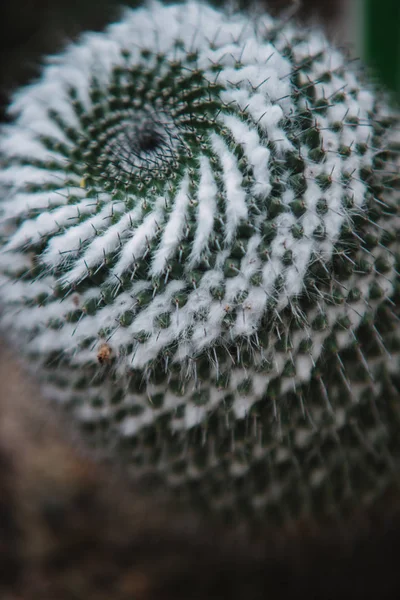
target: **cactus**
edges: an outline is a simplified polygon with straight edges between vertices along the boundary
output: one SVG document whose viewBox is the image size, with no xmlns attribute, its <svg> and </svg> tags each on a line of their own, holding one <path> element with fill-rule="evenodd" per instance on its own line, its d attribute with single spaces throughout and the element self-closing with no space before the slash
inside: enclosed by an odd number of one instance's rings
<svg viewBox="0 0 400 600">
<path fill-rule="evenodd" d="M 225 12 L 194 1 L 179 5 L 156 4 L 126 12 L 122 20 L 102 33 L 90 33 L 48 62 L 39 81 L 17 93 L 10 108 L 14 121 L 0 132 L 1 242 L 0 266 L 2 325 L 42 381 L 44 393 L 65 407 L 94 444 L 126 462 L 134 478 L 156 477 L 190 503 L 228 516 L 284 519 L 300 515 L 338 513 L 359 502 L 371 502 L 395 482 L 400 446 L 396 441 L 399 424 L 399 252 L 397 115 L 382 93 L 365 83 L 347 57 L 329 44 L 321 33 L 267 16 Z"/>
</svg>

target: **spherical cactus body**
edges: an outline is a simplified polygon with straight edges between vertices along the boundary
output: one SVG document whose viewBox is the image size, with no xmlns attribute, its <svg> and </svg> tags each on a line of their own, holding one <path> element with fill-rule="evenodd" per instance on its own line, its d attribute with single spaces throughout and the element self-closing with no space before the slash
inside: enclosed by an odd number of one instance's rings
<svg viewBox="0 0 400 600">
<path fill-rule="evenodd" d="M 262 15 L 229 14 L 195 2 L 126 11 L 123 19 L 102 33 L 88 33 L 45 66 L 40 80 L 16 94 L 10 109 L 15 120 L 1 131 L 1 251 L 0 262 L 2 325 L 41 377 L 45 394 L 63 404 L 93 440 L 128 462 L 133 476 L 153 474 L 203 506 L 231 514 L 287 516 L 340 510 L 350 504 L 372 500 L 393 482 L 400 445 L 395 441 L 399 423 L 399 381 L 398 268 L 399 249 L 397 116 L 380 93 L 363 84 L 346 57 L 328 44 L 323 35 Z"/>
</svg>

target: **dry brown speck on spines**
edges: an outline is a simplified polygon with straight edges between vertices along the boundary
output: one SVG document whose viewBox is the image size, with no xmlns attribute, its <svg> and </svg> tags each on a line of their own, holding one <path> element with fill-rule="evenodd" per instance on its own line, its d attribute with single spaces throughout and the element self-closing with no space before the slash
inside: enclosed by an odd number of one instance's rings
<svg viewBox="0 0 400 600">
<path fill-rule="evenodd" d="M 112 355 L 112 349 L 110 345 L 108 343 L 104 342 L 99 346 L 97 354 L 97 359 L 98 361 L 101 365 L 109 363 Z"/>
</svg>

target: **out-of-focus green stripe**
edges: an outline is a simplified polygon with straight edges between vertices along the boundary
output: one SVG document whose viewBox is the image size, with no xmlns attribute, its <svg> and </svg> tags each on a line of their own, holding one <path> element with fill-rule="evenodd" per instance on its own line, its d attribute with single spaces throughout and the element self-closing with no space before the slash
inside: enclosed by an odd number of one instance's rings
<svg viewBox="0 0 400 600">
<path fill-rule="evenodd" d="M 377 74 L 384 83 L 396 92 L 397 96 L 400 97 L 400 0 L 363 0 L 364 8 L 364 24 L 365 28 L 364 37 L 364 47 L 365 59 L 370 66 L 375 69 Z"/>
</svg>

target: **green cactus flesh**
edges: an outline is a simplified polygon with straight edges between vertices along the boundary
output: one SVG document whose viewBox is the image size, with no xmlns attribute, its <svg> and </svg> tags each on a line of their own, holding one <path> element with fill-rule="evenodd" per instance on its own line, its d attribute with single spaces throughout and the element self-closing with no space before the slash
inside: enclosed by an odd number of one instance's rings
<svg viewBox="0 0 400 600">
<path fill-rule="evenodd" d="M 327 43 L 322 34 L 263 16 L 225 13 L 195 2 L 127 11 L 122 21 L 100 34 L 88 34 L 45 67 L 40 81 L 18 92 L 10 108 L 15 119 L 0 134 L 1 174 L 0 266 L 2 325 L 43 381 L 43 392 L 66 407 L 94 444 L 124 460 L 134 477 L 155 475 L 193 504 L 226 514 L 286 519 L 300 514 L 337 513 L 358 502 L 370 502 L 397 481 L 400 442 L 399 368 L 400 348 L 399 307 L 398 118 L 380 93 L 361 82 L 348 59 Z"/>
</svg>

